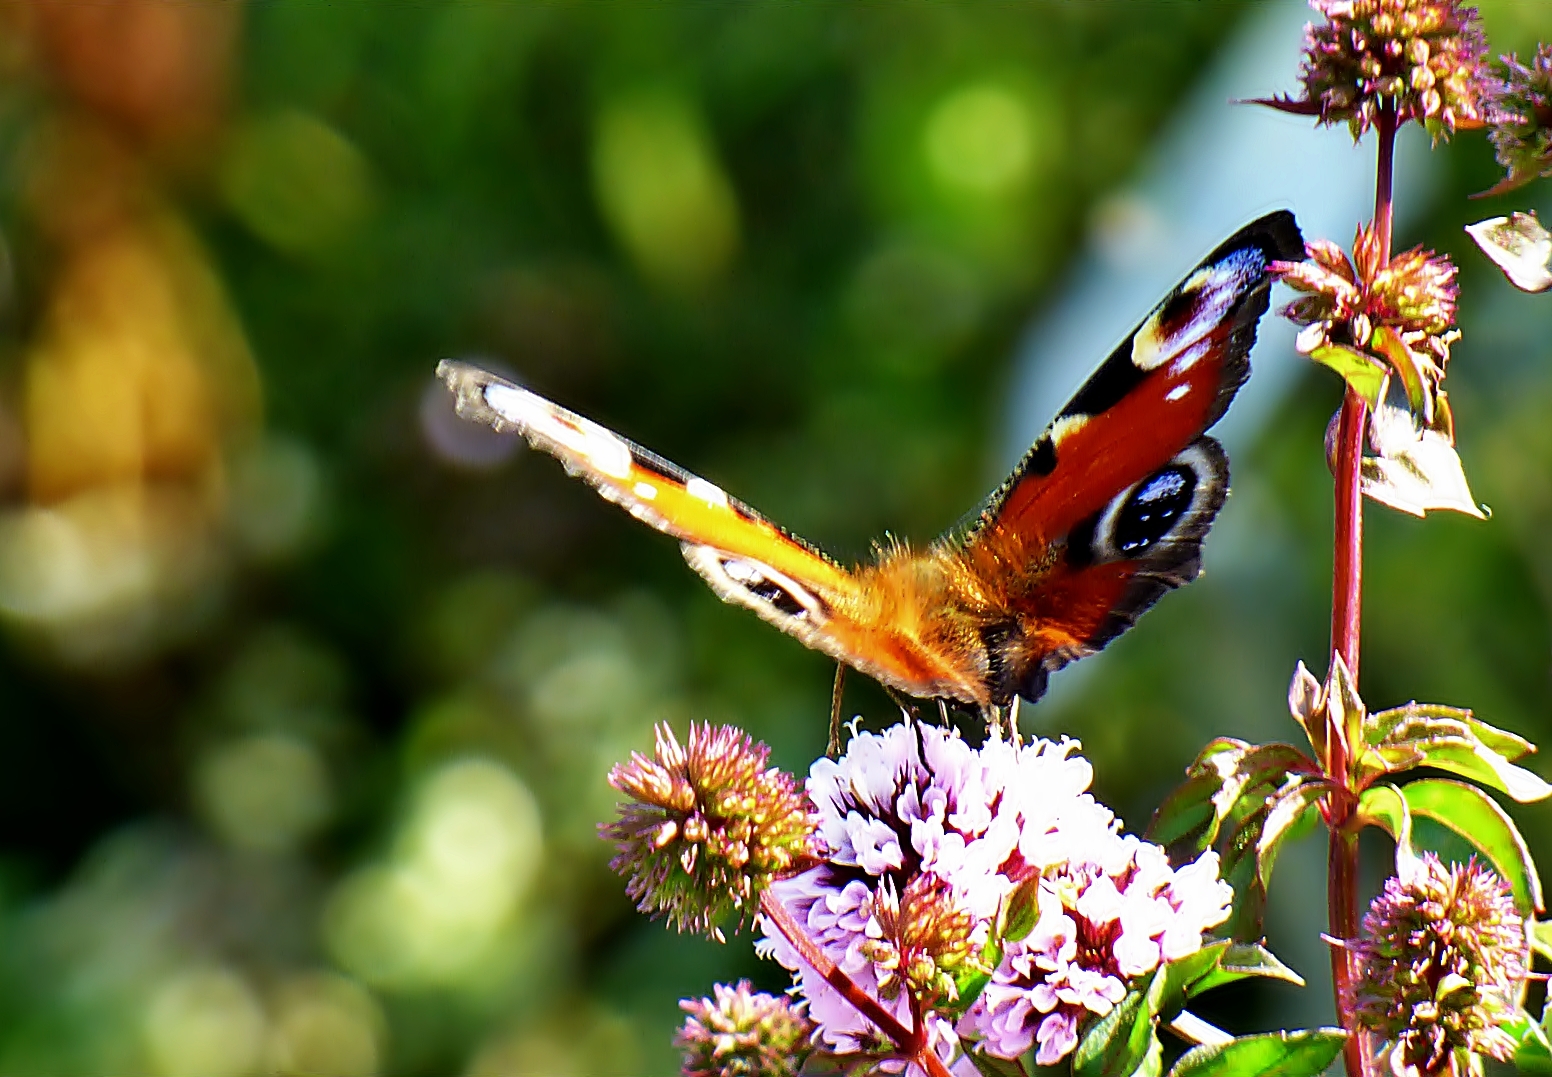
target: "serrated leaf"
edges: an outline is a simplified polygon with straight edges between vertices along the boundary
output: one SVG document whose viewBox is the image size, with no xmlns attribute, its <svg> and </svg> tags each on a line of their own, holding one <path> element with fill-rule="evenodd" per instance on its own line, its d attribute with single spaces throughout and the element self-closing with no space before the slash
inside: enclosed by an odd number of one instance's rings
<svg viewBox="0 0 1552 1077">
<path fill-rule="evenodd" d="M 1514 286 L 1525 292 L 1538 293 L 1552 289 L 1552 234 L 1542 227 L 1535 214 L 1517 212 L 1507 217 L 1496 217 L 1466 226 L 1465 230 L 1495 265 L 1501 270 Z M 1493 191 L 1503 188 L 1505 184 L 1501 183 Z"/>
<path fill-rule="evenodd" d="M 1414 701 L 1409 703 L 1372 714 L 1365 734 L 1367 743 L 1376 746 L 1420 739 L 1436 734 L 1463 736 L 1472 734 L 1475 721 L 1472 710 L 1439 704 L 1420 704 Z M 1529 743 L 1488 726 L 1492 734 L 1513 738 L 1529 750 Z M 1486 738 L 1482 738 L 1489 747 L 1498 748 Z"/>
<path fill-rule="evenodd" d="M 1155 1012 L 1167 1020 L 1185 1006 L 1186 1000 L 1199 992 L 1192 990 L 1198 982 L 1213 973 L 1231 944 L 1230 940 L 1223 940 L 1205 946 L 1197 952 L 1162 966 L 1155 977 L 1155 997 L 1151 1004 Z"/>
<path fill-rule="evenodd" d="M 1314 771 L 1311 761 L 1293 745 L 1278 743 L 1256 746 L 1230 738 L 1218 738 L 1207 746 L 1188 770 L 1187 780 L 1171 792 L 1155 814 L 1148 830 L 1148 839 L 1183 853 L 1187 847 L 1200 854 L 1216 841 L 1225 822 L 1233 819 L 1244 797 L 1257 790 L 1276 788 L 1290 771 Z M 1183 845 L 1189 837 L 1191 845 Z"/>
<path fill-rule="evenodd" d="M 1183 1055 L 1171 1070 L 1169 1077 L 1311 1077 L 1323 1072 L 1341 1052 L 1347 1034 L 1339 1029 L 1321 1029 L 1269 1033 L 1238 1038 L 1229 1044 L 1197 1047 Z"/>
<path fill-rule="evenodd" d="M 1284 964 L 1262 944 L 1248 943 L 1233 943 L 1222 955 L 1216 967 L 1190 985 L 1186 997 L 1192 998 L 1211 989 L 1239 980 L 1252 977 L 1282 980 L 1302 987 L 1306 983 L 1296 972 Z"/>
<path fill-rule="evenodd" d="M 1462 719 L 1481 742 L 1511 762 L 1536 751 L 1535 744 L 1509 731 L 1500 729 L 1475 717 L 1472 711 L 1466 709 Z"/>
<path fill-rule="evenodd" d="M 1326 343 L 1317 346 L 1308 352 L 1310 358 L 1339 374 L 1349 386 L 1367 402 L 1371 410 L 1377 406 L 1381 398 L 1387 375 L 1386 369 L 1367 354 L 1342 345 Z"/>
<path fill-rule="evenodd" d="M 1436 429 L 1422 427 L 1409 410 L 1383 403 L 1373 406 L 1369 422 L 1369 441 L 1376 454 L 1363 457 L 1360 468 L 1360 484 L 1364 496 L 1395 509 L 1421 518 L 1435 509 L 1453 511 L 1485 520 L 1486 515 L 1474 500 L 1460 460 L 1449 436 Z"/>
<path fill-rule="evenodd" d="M 1528 917 L 1542 908 L 1542 892 L 1539 878 L 1528 847 L 1511 819 L 1493 799 L 1475 786 L 1445 779 L 1423 779 L 1406 784 L 1401 790 L 1411 814 L 1432 819 L 1459 835 L 1473 846 L 1513 888 L 1516 906 L 1522 915 Z"/>
<path fill-rule="evenodd" d="M 1509 761 L 1534 749 L 1527 741 L 1478 720 L 1470 712 L 1446 707 L 1412 704 L 1376 714 L 1370 739 L 1380 741 L 1376 751 L 1386 760 L 1391 773 L 1425 764 L 1488 785 L 1523 803 L 1542 799 L 1552 794 L 1552 787 L 1532 772 Z M 1513 754 L 1508 757 L 1494 749 L 1498 744 Z"/>
<path fill-rule="evenodd" d="M 1154 1040 L 1153 1028 L 1156 1018 L 1147 1003 L 1154 977 L 1150 976 L 1132 989 L 1111 1012 L 1098 1020 L 1082 1035 L 1073 1056 L 1073 1077 L 1129 1077 L 1144 1063 L 1150 1050 L 1150 1041 Z"/>
</svg>

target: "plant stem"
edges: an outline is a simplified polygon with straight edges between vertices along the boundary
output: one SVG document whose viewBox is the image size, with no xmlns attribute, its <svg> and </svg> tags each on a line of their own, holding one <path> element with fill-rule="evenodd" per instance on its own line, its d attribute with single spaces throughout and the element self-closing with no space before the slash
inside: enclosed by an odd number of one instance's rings
<svg viewBox="0 0 1552 1077">
<path fill-rule="evenodd" d="M 1344 942 L 1354 939 L 1358 934 L 1357 907 L 1358 837 L 1344 826 L 1333 826 L 1330 832 L 1328 871 L 1328 917 L 1331 936 Z M 1331 946 L 1333 988 L 1342 1026 L 1350 1033 L 1343 1049 L 1345 1068 L 1349 1077 L 1367 1077 L 1369 1054 L 1363 1033 L 1355 1027 L 1350 1007 L 1352 974 L 1351 953 L 1345 946 Z"/>
<path fill-rule="evenodd" d="M 1331 650 L 1345 662 L 1355 688 L 1358 682 L 1360 651 L 1362 559 L 1362 510 L 1361 465 L 1368 406 L 1354 390 L 1347 388 L 1339 420 L 1335 469 L 1335 508 Z M 1346 943 L 1358 934 L 1358 846 L 1356 833 L 1347 826 L 1353 805 L 1349 797 L 1333 796 L 1329 805 L 1328 916 L 1330 935 Z M 1398 118 L 1394 108 L 1383 108 L 1375 122 L 1378 144 L 1374 222 L 1380 267 L 1389 262 L 1392 242 L 1394 155 Z M 1341 1024 L 1350 1032 L 1343 1057 L 1348 1077 L 1369 1077 L 1369 1054 L 1363 1033 L 1354 1026 L 1350 1000 L 1353 971 L 1349 950 L 1338 946 L 1332 950 L 1333 985 Z M 1338 732 L 1332 730 L 1334 749 L 1330 777 L 1345 787 L 1348 762 Z"/>
<path fill-rule="evenodd" d="M 864 1016 L 881 1030 L 904 1054 L 913 1058 L 924 1051 L 925 1035 L 924 1029 L 908 1030 L 876 1000 L 850 979 L 808 935 L 768 888 L 760 896 L 760 911 L 773 922 L 803 960 L 833 987 Z"/>
</svg>

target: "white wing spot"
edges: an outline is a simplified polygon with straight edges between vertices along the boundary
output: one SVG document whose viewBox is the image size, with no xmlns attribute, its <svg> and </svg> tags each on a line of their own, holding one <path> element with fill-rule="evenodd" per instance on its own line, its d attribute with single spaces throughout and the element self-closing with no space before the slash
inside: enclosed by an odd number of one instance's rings
<svg viewBox="0 0 1552 1077">
<path fill-rule="evenodd" d="M 1170 391 L 1165 397 L 1165 401 L 1176 401 L 1181 399 L 1188 395 L 1190 391 L 1189 384 L 1181 384 Z"/>
<path fill-rule="evenodd" d="M 657 489 L 650 484 L 645 482 L 637 482 L 633 488 L 635 495 L 641 499 L 649 501 L 654 500 L 657 495 Z"/>
<path fill-rule="evenodd" d="M 631 454 L 627 444 L 604 427 L 566 411 L 533 393 L 511 386 L 491 384 L 484 388 L 485 402 L 504 418 L 518 426 L 530 440 L 551 444 L 577 457 L 605 476 L 618 479 L 628 478 L 631 467 Z M 562 456 L 563 462 L 572 465 Z"/>
<path fill-rule="evenodd" d="M 584 443 L 583 451 L 589 461 L 601 472 L 610 477 L 620 479 L 629 478 L 632 459 L 628 446 L 616 436 L 595 424 L 588 423 L 583 429 Z"/>
<path fill-rule="evenodd" d="M 523 426 L 541 426 L 548 412 L 543 399 L 527 391 L 501 384 L 489 384 L 483 389 L 486 402 L 506 419 Z"/>
<path fill-rule="evenodd" d="M 699 477 L 693 477 L 686 484 L 686 492 L 712 506 L 726 508 L 729 503 L 727 494 L 717 486 Z"/>
<path fill-rule="evenodd" d="M 1089 421 L 1090 417 L 1086 414 L 1074 414 L 1061 417 L 1054 422 L 1050 429 L 1050 436 L 1053 446 L 1058 446 L 1068 437 L 1082 429 Z"/>
</svg>

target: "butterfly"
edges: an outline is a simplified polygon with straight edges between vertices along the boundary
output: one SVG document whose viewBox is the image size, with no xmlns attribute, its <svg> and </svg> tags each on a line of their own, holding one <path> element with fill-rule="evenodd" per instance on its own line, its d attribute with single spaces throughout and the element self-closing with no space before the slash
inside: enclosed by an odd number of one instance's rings
<svg viewBox="0 0 1552 1077">
<path fill-rule="evenodd" d="M 1201 261 L 1109 356 L 1043 433 L 970 523 L 920 548 L 896 540 L 876 546 L 874 563 L 847 567 L 706 481 L 605 428 L 495 374 L 453 360 L 439 363 L 438 373 L 455 395 L 458 414 L 523 436 L 640 521 L 680 540 L 683 556 L 723 600 L 751 609 L 796 639 L 904 695 L 973 707 L 993 720 L 1019 698 L 1038 700 L 1052 672 L 1107 645 L 1168 591 L 1199 576 L 1201 544 L 1227 494 L 1228 464 L 1221 444 L 1206 435 L 1249 375 L 1248 355 L 1269 300 L 1268 262 L 1303 258 L 1303 242 L 1292 214 L 1279 210 L 1242 228 Z"/>
</svg>

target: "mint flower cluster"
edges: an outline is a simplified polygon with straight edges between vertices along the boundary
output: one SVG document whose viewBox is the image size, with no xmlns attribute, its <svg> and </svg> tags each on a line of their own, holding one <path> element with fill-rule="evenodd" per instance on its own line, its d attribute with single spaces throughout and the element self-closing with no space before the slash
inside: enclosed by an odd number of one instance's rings
<svg viewBox="0 0 1552 1077">
<path fill-rule="evenodd" d="M 1217 855 L 1209 851 L 1183 870 L 1172 870 L 1161 848 L 1120 832 L 1120 821 L 1087 791 L 1093 773 L 1072 740 L 1017 745 L 994 739 L 978 750 L 943 729 L 904 723 L 882 733 L 856 735 L 842 759 L 814 763 L 807 784 L 830 855 L 826 863 L 772 884 L 770 893 L 846 976 L 908 1027 L 925 1027 L 928 1046 L 957 1073 L 975 1073 L 968 1051 L 1015 1059 L 1037 1044 L 1040 1063 L 1056 1062 L 1074 1050 L 1082 1021 L 1108 1013 L 1125 995 L 1130 980 L 1200 949 L 1203 932 L 1227 919 L 1233 890 L 1218 878 Z M 834 1053 L 886 1053 L 884 1033 L 815 970 L 768 917 L 761 917 L 762 951 L 793 971 L 820 1042 Z"/>
</svg>

